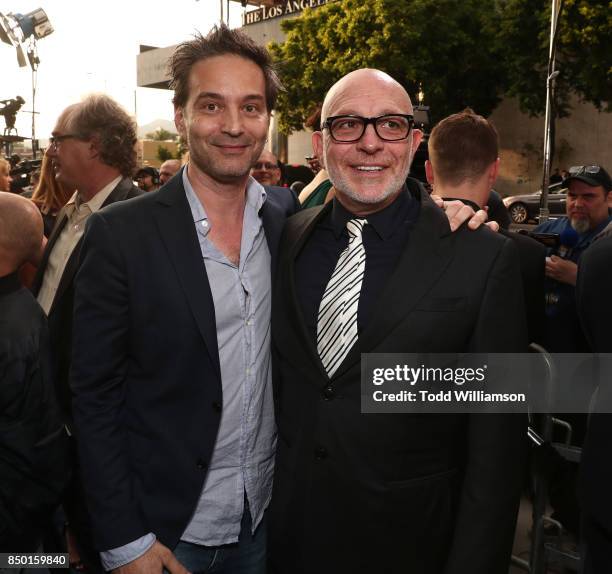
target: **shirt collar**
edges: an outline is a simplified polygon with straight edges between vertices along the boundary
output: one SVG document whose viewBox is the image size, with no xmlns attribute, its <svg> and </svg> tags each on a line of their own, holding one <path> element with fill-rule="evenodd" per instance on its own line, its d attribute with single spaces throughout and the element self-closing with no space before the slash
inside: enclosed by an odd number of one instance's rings
<svg viewBox="0 0 612 574">
<path fill-rule="evenodd" d="M 470 206 L 475 212 L 476 212 L 482 209 L 477 203 L 469 199 L 463 198 L 443 197 L 444 201 L 460 201 L 466 205 Z"/>
<path fill-rule="evenodd" d="M 207 234 L 210 229 L 208 222 L 208 218 L 203 205 L 197 196 L 189 180 L 187 166 L 182 171 L 182 179 L 186 195 L 193 217 L 194 223 L 206 222 L 203 226 L 205 229 L 204 233 Z M 253 177 L 249 176 L 246 189 L 246 201 L 248 205 L 254 209 L 255 213 L 259 213 L 267 198 L 267 194 L 263 186 L 256 181 Z"/>
<path fill-rule="evenodd" d="M 18 275 L 18 272 L 14 272 L 10 274 L 0 277 L 0 295 L 5 295 L 20 290 L 21 286 Z"/>
<path fill-rule="evenodd" d="M 92 214 L 99 210 L 100 210 L 103 204 L 111 193 L 120 182 L 123 179 L 121 175 L 115 178 L 106 185 L 99 191 L 87 202 L 83 202 L 77 190 L 67 203 L 69 205 L 74 204 L 77 210 L 80 210 L 83 206 L 87 206 Z"/>
<path fill-rule="evenodd" d="M 392 203 L 381 210 L 360 219 L 367 219 L 368 223 L 383 241 L 389 239 L 400 225 L 408 219 L 411 204 L 415 201 L 405 184 L 397 197 Z M 358 217 L 350 213 L 334 196 L 331 214 L 331 226 L 336 237 L 339 238 L 346 228 L 346 224 L 350 220 Z"/>
</svg>

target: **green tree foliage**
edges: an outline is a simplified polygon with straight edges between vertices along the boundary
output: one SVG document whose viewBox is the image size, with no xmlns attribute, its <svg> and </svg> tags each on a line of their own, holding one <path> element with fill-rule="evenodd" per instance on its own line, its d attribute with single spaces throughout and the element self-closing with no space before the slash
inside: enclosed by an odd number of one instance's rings
<svg viewBox="0 0 612 574">
<path fill-rule="evenodd" d="M 346 73 L 361 67 L 374 67 L 386 71 L 403 84 L 414 100 L 421 81 L 434 121 L 469 106 L 482 115 L 489 115 L 503 96 L 516 96 L 523 111 L 536 115 L 544 112 L 550 28 L 551 0 L 340 0 L 314 10 L 305 10 L 301 17 L 283 22 L 286 38 L 284 44 L 272 44 L 271 51 L 280 68 L 287 91 L 279 97 L 280 127 L 285 133 L 301 129 L 303 122 L 331 85 Z M 610 111 L 612 76 L 612 50 L 608 47 L 612 29 L 612 3 L 608 0 L 565 0 L 559 25 L 557 68 L 560 72 L 556 85 L 554 115 L 560 117 L 569 113 L 569 98 L 572 91 L 602 110 Z"/>
<path fill-rule="evenodd" d="M 163 162 L 170 159 L 174 159 L 172 152 L 165 147 L 161 145 L 159 145 L 157 149 L 157 158 L 162 162 Z"/>
<path fill-rule="evenodd" d="M 504 73 L 494 50 L 498 19 L 495 3 L 475 0 L 340 0 L 315 10 L 305 10 L 301 17 L 283 23 L 287 40 L 282 44 L 272 44 L 271 50 L 280 68 L 287 91 L 279 97 L 280 128 L 287 132 L 301 129 L 304 120 L 334 82 L 347 73 L 360 67 L 374 67 L 387 72 L 404 85 L 414 100 L 421 81 L 434 121 L 471 105 L 480 114 L 489 114 L 499 102 Z"/>
<path fill-rule="evenodd" d="M 570 111 L 570 93 L 575 92 L 584 100 L 590 102 L 600 110 L 611 111 L 610 104 L 612 100 L 612 51 L 609 46 L 609 39 L 612 32 L 612 3 L 607 0 L 565 0 L 559 19 L 556 60 L 556 68 L 560 73 L 555 82 L 555 115 L 561 117 L 568 115 Z M 501 61 L 507 73 L 507 94 L 518 98 L 522 110 L 533 115 L 541 115 L 545 110 L 547 70 L 550 36 L 551 0 L 500 0 L 499 5 L 501 21 L 497 43 Z"/>
<path fill-rule="evenodd" d="M 159 141 L 174 141 L 177 139 L 178 135 L 162 128 L 158 128 L 153 132 L 148 133 L 144 136 L 148 139 Z"/>
</svg>

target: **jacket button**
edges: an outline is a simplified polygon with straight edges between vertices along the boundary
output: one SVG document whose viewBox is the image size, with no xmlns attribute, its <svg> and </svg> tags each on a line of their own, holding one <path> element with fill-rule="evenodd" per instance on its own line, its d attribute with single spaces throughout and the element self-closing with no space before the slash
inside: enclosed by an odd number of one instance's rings
<svg viewBox="0 0 612 574">
<path fill-rule="evenodd" d="M 314 455 L 316 460 L 323 460 L 328 457 L 328 453 L 326 449 L 322 447 L 317 447 L 315 450 Z"/>
<path fill-rule="evenodd" d="M 333 387 L 329 386 L 322 391 L 322 395 L 325 400 L 331 400 L 335 398 L 336 394 L 336 393 Z"/>
<path fill-rule="evenodd" d="M 221 403 L 217 402 L 213 402 L 212 405 L 213 410 L 218 413 L 219 413 L 222 411 L 222 407 Z"/>
<path fill-rule="evenodd" d="M 201 470 L 203 470 L 207 468 L 207 462 L 202 459 L 198 459 L 196 463 L 197 468 Z"/>
</svg>

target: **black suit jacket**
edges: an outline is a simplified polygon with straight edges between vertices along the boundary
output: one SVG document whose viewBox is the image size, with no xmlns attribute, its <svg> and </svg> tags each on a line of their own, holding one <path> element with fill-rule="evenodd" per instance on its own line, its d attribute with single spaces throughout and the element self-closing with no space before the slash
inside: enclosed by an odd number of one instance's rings
<svg viewBox="0 0 612 574">
<path fill-rule="evenodd" d="M 507 574 L 520 492 L 524 454 L 526 419 L 512 415 L 361 414 L 360 409 L 360 353 L 374 352 L 521 352 L 527 345 L 518 259 L 511 241 L 486 229 L 450 231 L 445 215 L 421 192 L 421 212 L 396 268 L 371 314 L 373 318 L 331 380 L 326 376 L 304 322 L 294 280 L 294 264 L 300 249 L 331 205 L 299 212 L 286 223 L 274 293 L 273 336 L 280 375 L 276 384 L 278 442 L 274 489 L 269 517 L 270 553 L 274 571 L 283 574 L 355 574 L 359 573 L 462 574 Z"/>
<path fill-rule="evenodd" d="M 51 370 L 56 386 L 58 399 L 66 422 L 71 423 L 71 395 L 69 385 L 69 376 L 72 342 L 72 326 L 74 295 L 74 279 L 79 266 L 79 256 L 82 238 L 75 247 L 67 262 L 48 316 L 51 351 Z M 68 220 L 64 208 L 57 216 L 56 224 L 50 236 L 32 286 L 34 297 L 38 296 L 51 253 L 58 239 Z M 130 178 L 123 178 L 116 186 L 102 205 L 102 208 L 113 203 L 141 195 L 143 192 L 134 186 Z"/>
<path fill-rule="evenodd" d="M 489 202 L 489 219 L 497 221 L 500 226 L 500 234 L 512 240 L 516 247 L 519 258 L 527 323 L 529 343 L 533 342 L 543 345 L 545 317 L 545 302 L 544 287 L 546 248 L 539 242 L 525 235 L 508 230 L 501 215 L 502 208 L 509 222 L 509 217 L 498 193 L 492 190 Z M 476 203 L 466 199 L 458 199 L 477 211 L 481 208 Z M 491 212 L 491 205 L 496 205 L 498 213 L 496 218 Z M 444 198 L 450 200 L 455 198 Z"/>
<path fill-rule="evenodd" d="M 544 341 L 544 327 L 546 319 L 545 312 L 545 297 L 544 290 L 545 268 L 546 248 L 539 242 L 531 238 L 513 231 L 500 230 L 500 234 L 512 240 L 515 244 L 519 258 L 528 331 L 529 343 L 533 342 L 543 345 Z"/>
<path fill-rule="evenodd" d="M 214 304 L 193 220 L 180 174 L 157 191 L 93 215 L 87 225 L 82 250 L 82 265 L 77 277 L 74 326 L 75 336 L 71 382 L 75 397 L 73 406 L 84 484 L 97 547 L 102 551 L 122 546 L 150 532 L 172 549 L 188 524 L 202 491 L 221 416 L 222 396 Z M 284 220 L 298 207 L 293 192 L 270 188 L 260 213 L 274 265 Z"/>
<path fill-rule="evenodd" d="M 612 571 L 612 493 L 610 487 L 612 483 L 612 459 L 610 455 L 610 438 L 612 434 L 612 415 L 609 410 L 612 403 L 612 387 L 609 380 L 599 381 L 597 412 L 591 415 L 584 445 L 580 473 L 580 497 L 583 513 L 583 535 L 586 547 L 586 574 Z M 597 353 L 612 353 L 612 308 L 609 303 L 612 290 L 612 274 L 610 264 L 612 260 L 612 238 L 605 238 L 598 241 L 585 251 L 579 262 L 576 292 L 579 316 L 590 347 Z M 605 362 L 605 372 L 610 373 L 610 357 L 604 355 L 600 360 Z"/>
</svg>

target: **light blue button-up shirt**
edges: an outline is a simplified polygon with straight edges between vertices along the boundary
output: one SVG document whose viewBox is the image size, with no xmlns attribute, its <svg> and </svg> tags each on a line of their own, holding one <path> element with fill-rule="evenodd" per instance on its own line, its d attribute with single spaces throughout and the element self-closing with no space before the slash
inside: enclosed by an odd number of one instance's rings
<svg viewBox="0 0 612 574">
<path fill-rule="evenodd" d="M 239 264 L 231 263 L 209 238 L 211 224 L 190 183 L 185 169 L 183 173 L 183 182 L 197 232 L 200 247 L 214 302 L 223 396 L 223 409 L 216 441 L 202 493 L 181 540 L 211 547 L 238 541 L 246 493 L 252 517 L 253 532 L 260 523 L 271 496 L 276 436 L 273 407 L 270 345 L 271 295 L 271 258 L 259 212 L 267 197 L 262 186 L 251 177 L 247 186 Z M 122 547 L 101 553 L 103 565 L 108 569 L 114 569 L 139 557 L 155 542 L 154 532 Z"/>
</svg>

